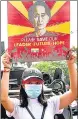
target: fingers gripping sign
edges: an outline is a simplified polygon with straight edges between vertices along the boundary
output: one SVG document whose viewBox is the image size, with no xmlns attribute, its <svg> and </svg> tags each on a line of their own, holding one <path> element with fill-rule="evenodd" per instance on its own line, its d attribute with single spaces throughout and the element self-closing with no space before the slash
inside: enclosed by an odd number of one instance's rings
<svg viewBox="0 0 78 119">
<path fill-rule="evenodd" d="M 73 49 L 70 49 L 67 53 L 66 59 L 68 64 L 72 64 L 75 63 L 77 55 L 76 57 L 76 54 Z"/>
<path fill-rule="evenodd" d="M 4 67 L 4 71 L 6 69 L 10 70 L 12 65 L 12 62 L 11 55 L 8 55 L 10 54 L 6 51 L 3 55 L 2 58 L 2 62 Z"/>
</svg>

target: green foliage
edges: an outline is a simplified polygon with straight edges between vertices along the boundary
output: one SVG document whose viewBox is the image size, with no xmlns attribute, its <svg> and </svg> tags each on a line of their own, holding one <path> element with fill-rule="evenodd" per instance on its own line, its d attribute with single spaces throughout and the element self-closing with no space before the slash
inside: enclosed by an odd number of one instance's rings
<svg viewBox="0 0 78 119">
<path fill-rule="evenodd" d="M 69 83 L 68 78 L 69 78 L 68 69 L 66 62 L 67 61 L 62 60 L 64 61 L 43 61 L 33 65 L 31 66 L 34 67 L 38 69 L 43 72 L 49 73 L 53 78 L 55 70 L 57 68 L 63 69 L 61 70 L 63 71 L 65 78 L 66 82 Z"/>
<path fill-rule="evenodd" d="M 40 71 L 45 72 L 46 72 L 52 75 L 52 72 L 53 74 L 56 68 L 61 68 L 66 75 L 68 73 L 68 69 L 67 66 L 66 61 L 43 61 L 41 62 L 40 62 L 36 64 L 32 65 L 32 67 L 35 67 L 39 69 Z"/>
</svg>

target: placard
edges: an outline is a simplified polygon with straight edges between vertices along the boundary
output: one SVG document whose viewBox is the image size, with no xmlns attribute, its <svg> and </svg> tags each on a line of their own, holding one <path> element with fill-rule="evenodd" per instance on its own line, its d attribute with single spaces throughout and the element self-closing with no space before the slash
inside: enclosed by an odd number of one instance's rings
<svg viewBox="0 0 78 119">
<path fill-rule="evenodd" d="M 68 50 L 70 47 L 70 2 L 68 1 L 55 1 L 41 0 L 33 1 L 29 0 L 31 1 L 8 1 L 8 12 L 7 10 L 8 18 L 8 47 L 9 51 L 12 55 L 14 61 L 17 62 L 17 61 L 22 62 L 26 62 L 43 61 L 47 61 L 62 60 L 66 58 L 66 54 Z"/>
</svg>

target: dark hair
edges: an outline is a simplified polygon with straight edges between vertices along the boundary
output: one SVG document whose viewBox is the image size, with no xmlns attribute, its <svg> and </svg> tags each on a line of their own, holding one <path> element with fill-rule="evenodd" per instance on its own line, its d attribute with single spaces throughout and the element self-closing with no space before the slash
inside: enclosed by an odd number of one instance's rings
<svg viewBox="0 0 78 119">
<path fill-rule="evenodd" d="M 33 23 L 34 13 L 36 6 L 38 6 L 39 5 L 44 7 L 45 9 L 45 13 L 49 16 L 49 20 L 51 17 L 50 8 L 48 6 L 45 2 L 41 1 L 38 1 L 36 2 L 29 8 L 28 13 L 29 19 L 31 22 L 32 23 Z"/>
<path fill-rule="evenodd" d="M 21 105 L 19 106 L 23 107 L 23 108 L 28 106 L 28 97 L 23 87 L 22 86 L 21 84 L 20 95 L 20 101 Z M 40 103 L 45 107 L 47 107 L 47 102 L 44 96 L 44 92 L 42 88 L 42 92 L 39 96 L 38 99 L 39 103 Z"/>
</svg>

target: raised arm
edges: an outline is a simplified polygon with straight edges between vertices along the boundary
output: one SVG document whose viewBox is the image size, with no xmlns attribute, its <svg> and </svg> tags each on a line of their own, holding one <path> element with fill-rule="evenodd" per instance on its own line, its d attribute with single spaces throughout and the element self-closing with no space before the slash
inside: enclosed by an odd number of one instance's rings
<svg viewBox="0 0 78 119">
<path fill-rule="evenodd" d="M 9 89 L 9 78 L 10 70 L 11 66 L 10 57 L 8 53 L 6 53 L 2 56 L 2 60 L 4 67 L 4 69 L 1 81 L 1 102 L 3 106 L 7 111 L 12 112 L 13 112 L 14 108 L 14 106 L 8 95 Z"/>
<path fill-rule="evenodd" d="M 74 101 L 77 97 L 77 70 L 75 65 L 75 61 L 76 57 L 72 52 L 71 50 L 68 55 L 67 54 L 68 58 L 67 63 L 69 72 L 70 86 L 70 90 L 68 91 L 64 94 L 60 96 L 60 107 L 59 108 L 61 109 L 66 107 Z"/>
</svg>

